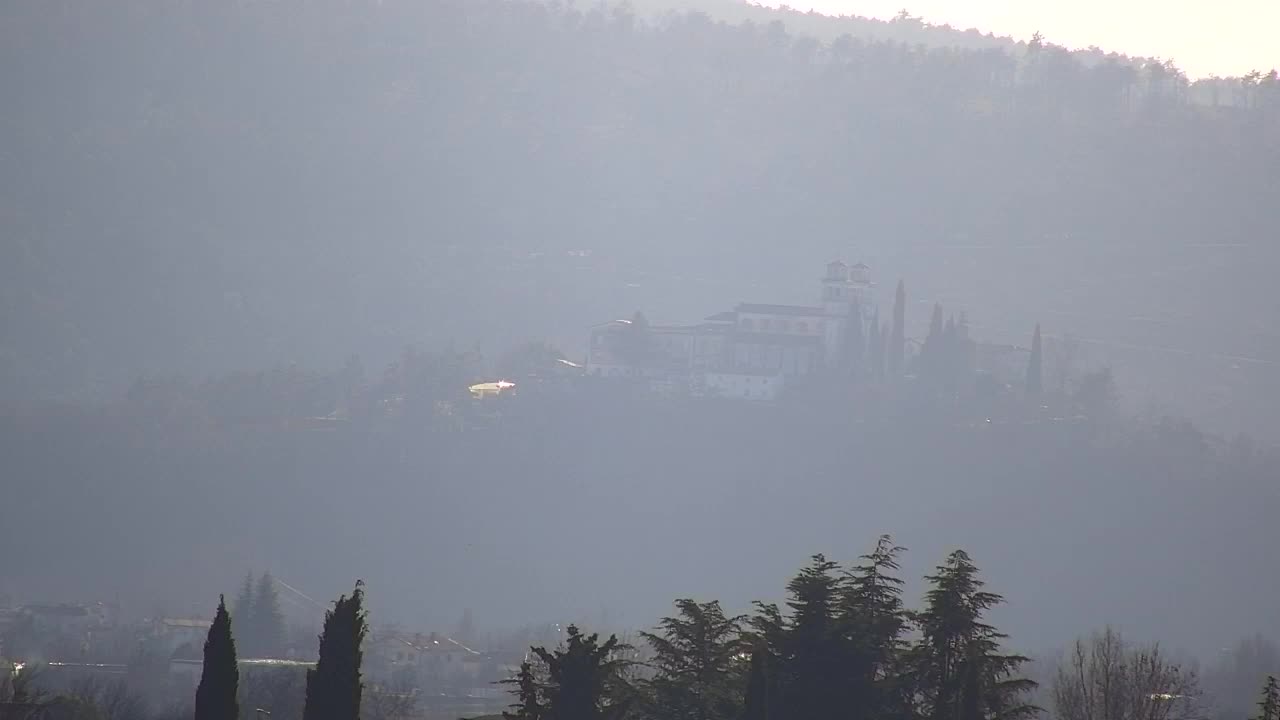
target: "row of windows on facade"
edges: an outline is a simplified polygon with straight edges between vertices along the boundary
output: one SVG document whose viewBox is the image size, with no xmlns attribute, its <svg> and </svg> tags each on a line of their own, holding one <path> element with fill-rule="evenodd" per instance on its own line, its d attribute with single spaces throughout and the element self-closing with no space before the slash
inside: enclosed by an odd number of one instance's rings
<svg viewBox="0 0 1280 720">
<path fill-rule="evenodd" d="M 758 323 L 749 318 L 742 318 L 739 323 L 740 328 L 747 331 L 773 332 L 807 334 L 810 329 L 808 323 L 801 321 L 791 321 L 784 319 L 761 318 Z M 820 333 L 825 329 L 823 321 L 817 320 L 813 327 L 814 331 Z"/>
<path fill-rule="evenodd" d="M 813 350 L 803 349 L 780 348 L 776 346 L 742 345 L 735 348 L 734 361 L 737 368 L 760 370 L 779 370 L 785 374 L 806 374 L 813 362 Z"/>
</svg>

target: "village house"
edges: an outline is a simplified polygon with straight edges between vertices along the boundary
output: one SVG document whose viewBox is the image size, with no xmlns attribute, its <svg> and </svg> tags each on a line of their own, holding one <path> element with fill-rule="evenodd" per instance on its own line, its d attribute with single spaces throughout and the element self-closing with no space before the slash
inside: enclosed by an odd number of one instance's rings
<svg viewBox="0 0 1280 720">
<path fill-rule="evenodd" d="M 153 631 L 155 636 L 159 641 L 164 652 L 171 654 L 181 648 L 186 648 L 188 653 L 197 653 L 202 648 L 212 624 L 211 620 L 201 619 L 177 618 L 162 618 L 154 622 Z"/>
<path fill-rule="evenodd" d="M 417 633 L 409 634 L 389 631 L 371 633 L 366 650 L 366 655 L 370 676 L 396 684 L 433 690 L 474 687 L 487 661 L 486 656 L 456 640 L 436 633 Z"/>
</svg>

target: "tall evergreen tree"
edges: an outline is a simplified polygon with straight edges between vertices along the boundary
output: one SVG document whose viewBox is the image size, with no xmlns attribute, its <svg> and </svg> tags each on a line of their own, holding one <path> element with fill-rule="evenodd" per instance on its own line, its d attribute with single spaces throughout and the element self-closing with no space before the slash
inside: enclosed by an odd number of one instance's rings
<svg viewBox="0 0 1280 720">
<path fill-rule="evenodd" d="M 892 332 L 888 347 L 888 366 L 890 377 L 895 379 L 900 378 L 904 370 L 905 346 L 905 307 L 906 299 L 904 282 L 900 279 L 896 289 L 892 323 Z"/>
<path fill-rule="evenodd" d="M 963 364 L 961 341 L 959 327 L 954 314 L 948 316 L 943 332 L 942 355 L 940 363 L 942 367 L 942 380 L 945 388 L 949 391 L 954 391 L 958 386 L 962 376 Z"/>
<path fill-rule="evenodd" d="M 528 662 L 523 662 L 516 677 L 501 682 L 515 686 L 516 701 L 511 707 L 510 711 L 503 712 L 503 717 L 507 720 L 541 720 L 545 712 L 541 694 L 541 687 L 534 673 L 532 664 Z"/>
<path fill-rule="evenodd" d="M 848 626 L 877 662 L 887 662 L 901 648 L 902 636 L 908 626 L 909 618 L 901 598 L 904 581 L 896 575 L 900 568 L 898 558 L 905 548 L 895 545 L 890 535 L 881 535 L 872 553 L 861 556 L 861 564 L 855 565 L 848 574 L 841 603 L 841 613 Z"/>
<path fill-rule="evenodd" d="M 1267 677 L 1259 704 L 1259 712 L 1254 720 L 1280 720 L 1280 687 L 1278 687 L 1276 677 L 1272 675 Z"/>
<path fill-rule="evenodd" d="M 1026 374 L 1026 396 L 1035 397 L 1039 396 L 1043 389 L 1042 374 L 1042 342 L 1040 326 L 1037 322 L 1034 332 L 1031 351 Z"/>
<path fill-rule="evenodd" d="M 919 616 L 922 637 L 915 653 L 915 670 L 924 705 L 924 715 L 931 720 L 1013 720 L 1032 717 L 1039 711 L 1024 698 L 1037 684 L 1016 674 L 1028 659 L 1024 656 L 1001 654 L 1000 642 L 1005 636 L 983 620 L 984 612 L 1003 601 L 1000 596 L 984 590 L 976 567 L 964 550 L 953 551 L 934 574 L 926 577 L 932 587 L 926 592 L 926 608 Z"/>
<path fill-rule="evenodd" d="M 881 378 L 887 377 L 889 362 L 889 351 L 891 331 L 888 321 L 880 327 L 880 349 L 877 360 L 878 366 L 882 369 Z"/>
<path fill-rule="evenodd" d="M 358 720 L 363 692 L 361 673 L 362 652 L 361 645 L 367 633 L 367 619 L 363 604 L 364 597 L 363 582 L 358 581 L 351 597 L 341 596 L 335 603 L 333 610 L 327 611 L 320 640 L 318 661 L 315 668 L 308 671 L 306 679 L 306 696 L 302 720 Z"/>
<path fill-rule="evenodd" d="M 549 678 L 544 690 L 546 709 L 543 717 L 549 720 L 614 720 L 621 717 L 626 708 L 626 703 L 619 700 L 616 686 L 620 681 L 619 673 L 624 664 L 614 655 L 623 647 L 614 635 L 601 644 L 597 634 L 585 635 L 574 625 L 567 627 L 568 636 L 564 649 L 549 651 L 539 646 L 532 649 L 545 665 Z"/>
<path fill-rule="evenodd" d="M 925 346 L 926 350 L 931 347 L 936 348 L 942 341 L 944 330 L 943 313 L 943 309 L 940 303 L 936 303 L 933 307 L 928 334 L 925 341 Z"/>
<path fill-rule="evenodd" d="M 235 644 L 232 634 L 231 619 L 225 605 L 225 598 L 221 598 L 205 643 L 200 681 L 195 695 L 194 720 L 238 720 L 237 694 L 238 688 L 238 671 Z"/>
<path fill-rule="evenodd" d="M 862 709 L 864 717 L 881 719 L 906 716 L 905 688 L 901 682 L 903 635 L 909 623 L 909 614 L 904 608 L 901 598 L 903 582 L 896 574 L 900 568 L 897 558 L 905 549 L 897 546 L 888 535 L 882 535 L 871 553 L 861 557 L 862 563 L 853 567 L 846 577 L 840 611 L 841 620 L 853 648 L 853 658 L 848 679 L 850 704 Z"/>
<path fill-rule="evenodd" d="M 264 657 L 278 657 L 284 654 L 284 648 L 286 632 L 284 617 L 280 608 L 278 595 L 275 586 L 275 582 L 270 573 L 264 573 L 259 579 L 256 588 L 252 607 L 251 624 L 254 641 L 254 651 L 256 655 Z"/>
<path fill-rule="evenodd" d="M 820 554 L 814 556 L 810 564 L 788 583 L 788 606 L 792 610 L 784 647 L 785 653 L 784 700 L 788 712 L 803 718 L 834 717 L 840 713 L 848 656 L 837 614 L 841 598 L 842 582 L 835 572 L 840 567 Z"/>
<path fill-rule="evenodd" d="M 640 633 L 655 651 L 651 664 L 656 670 L 656 676 L 647 684 L 654 717 L 670 720 L 735 720 L 742 710 L 741 666 L 737 657 L 742 650 L 741 628 L 743 617 L 726 616 L 717 601 L 702 603 L 689 599 L 678 599 L 676 603 L 678 615 L 660 620 L 658 633 Z"/>
</svg>

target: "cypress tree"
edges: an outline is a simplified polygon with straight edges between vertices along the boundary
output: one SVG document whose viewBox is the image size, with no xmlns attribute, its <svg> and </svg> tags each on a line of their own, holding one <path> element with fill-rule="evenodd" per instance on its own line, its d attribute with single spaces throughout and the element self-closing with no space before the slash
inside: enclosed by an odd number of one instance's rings
<svg viewBox="0 0 1280 720">
<path fill-rule="evenodd" d="M 1280 720 L 1280 689 L 1277 685 L 1277 680 L 1275 676 L 1268 676 L 1263 690 L 1262 697 L 1258 704 L 1259 713 L 1254 720 Z"/>
<path fill-rule="evenodd" d="M 932 313 L 928 334 L 926 338 L 925 345 L 926 351 L 931 345 L 935 348 L 941 343 L 944 331 L 943 314 L 943 309 L 940 303 L 935 303 Z"/>
<path fill-rule="evenodd" d="M 873 316 L 868 329 L 867 368 L 869 377 L 874 380 L 878 380 L 882 377 L 884 369 L 883 364 L 883 342 L 880 331 L 878 307 Z"/>
<path fill-rule="evenodd" d="M 888 366 L 890 376 L 896 379 L 902 376 L 905 353 L 905 283 L 900 279 L 896 289 L 892 323 L 893 321 L 892 332 L 888 348 Z"/>
<path fill-rule="evenodd" d="M 943 333 L 942 356 L 940 363 L 942 367 L 942 374 L 945 387 L 949 391 L 953 391 L 957 387 L 961 374 L 961 357 L 959 331 L 954 313 L 948 317 Z"/>
<path fill-rule="evenodd" d="M 195 695 L 194 720 L 238 720 L 237 694 L 238 686 L 238 671 L 235 646 L 231 628 L 231 620 L 225 605 L 225 598 L 220 597 L 216 615 L 205 642 L 201 678 Z"/>
<path fill-rule="evenodd" d="M 283 614 L 280 609 L 278 596 L 275 586 L 275 581 L 269 573 L 264 573 L 259 579 L 254 596 L 251 619 L 254 636 L 255 654 L 265 657 L 278 657 L 283 654 L 285 639 L 285 626 Z"/>
<path fill-rule="evenodd" d="M 876 361 L 881 369 L 881 377 L 887 377 L 888 358 L 891 332 L 888 322 L 881 325 L 879 336 L 880 336 L 880 350 Z"/>
<path fill-rule="evenodd" d="M 1036 323 L 1032 343 L 1031 353 L 1028 364 L 1026 378 L 1026 396 L 1031 397 L 1038 397 L 1042 390 L 1042 342 L 1040 325 Z"/>
<path fill-rule="evenodd" d="M 358 581 L 351 597 L 341 596 L 335 603 L 333 610 L 327 611 L 319 646 L 319 657 L 316 667 L 308 671 L 306 679 L 306 694 L 302 720 L 359 720 L 363 683 L 361 677 L 362 643 L 367 631 L 367 620 L 363 605 L 364 594 L 362 581 Z"/>
</svg>

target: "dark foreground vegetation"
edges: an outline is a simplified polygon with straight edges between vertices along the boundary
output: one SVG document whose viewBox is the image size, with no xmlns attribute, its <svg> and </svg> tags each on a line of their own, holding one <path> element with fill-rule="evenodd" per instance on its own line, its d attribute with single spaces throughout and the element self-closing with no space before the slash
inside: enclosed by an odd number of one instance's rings
<svg viewBox="0 0 1280 720">
<path fill-rule="evenodd" d="M 901 720 L 1029 720 L 1048 713 L 1059 720 L 1085 720 L 1101 716 L 1178 720 L 1233 717 L 1241 697 L 1203 691 L 1195 667 L 1174 660 L 1158 644 L 1134 645 L 1110 628 L 1080 639 L 1056 661 L 1042 662 L 1047 688 L 1027 675 L 1032 659 L 1009 651 L 1005 634 L 989 622 L 989 612 L 1005 600 L 987 589 L 968 553 L 955 549 L 927 577 L 921 610 L 905 606 L 899 560 L 904 549 L 883 535 L 872 550 L 847 568 L 818 554 L 786 584 L 786 604 L 756 602 L 751 614 L 728 615 L 718 601 L 676 600 L 676 614 L 663 619 L 635 645 L 568 625 L 557 647 L 533 646 L 506 684 L 514 698 L 504 720 L 753 720 L 765 718 L 850 717 Z M 195 720 L 235 720 L 253 713 L 291 718 L 298 707 L 279 696 L 253 696 L 269 707 L 249 707 L 240 686 L 232 618 L 221 601 L 204 645 L 203 668 L 193 704 L 152 711 L 123 685 L 61 694 L 46 693 L 30 680 L 39 671 L 23 669 L 0 682 L 0 712 L 25 720 L 164 720 L 195 716 Z M 309 720 L 403 720 L 417 716 L 414 692 L 399 704 L 370 703 L 362 674 L 362 647 L 369 630 L 362 582 L 350 596 L 343 595 L 326 614 L 316 663 L 307 672 L 300 717 Z M 1254 720 L 1276 720 L 1280 707 L 1276 679 L 1268 676 Z M 1225 668 L 1236 682 L 1258 668 Z"/>
</svg>

